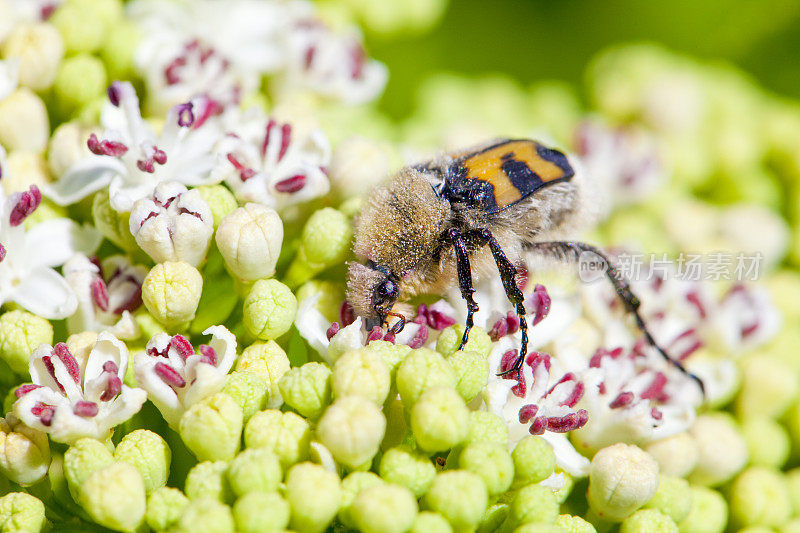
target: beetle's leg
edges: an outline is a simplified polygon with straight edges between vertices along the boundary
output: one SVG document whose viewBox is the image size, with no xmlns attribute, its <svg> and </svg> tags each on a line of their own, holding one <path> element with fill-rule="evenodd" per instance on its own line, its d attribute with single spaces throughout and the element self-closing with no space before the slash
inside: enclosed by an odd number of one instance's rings
<svg viewBox="0 0 800 533">
<path fill-rule="evenodd" d="M 457 271 L 460 291 L 462 296 L 467 304 L 467 315 L 464 332 L 458 350 L 461 350 L 468 341 L 469 333 L 473 325 L 473 315 L 479 308 L 473 297 L 475 290 L 473 286 L 468 253 L 465 241 L 459 230 L 455 228 L 451 228 L 447 233 L 447 237 L 453 245 L 455 254 Z"/>
<path fill-rule="evenodd" d="M 582 252 L 591 252 L 600 257 L 606 263 L 605 274 L 614 287 L 615 291 L 625 307 L 626 311 L 634 316 L 637 326 L 644 335 L 647 342 L 658 351 L 661 356 L 671 364 L 697 382 L 701 390 L 705 394 L 704 384 L 698 377 L 687 371 L 682 363 L 670 357 L 665 350 L 660 347 L 651 334 L 639 311 L 640 303 L 638 298 L 632 291 L 628 282 L 622 276 L 620 272 L 603 251 L 596 247 L 585 243 L 573 241 L 552 241 L 547 242 L 532 243 L 527 247 L 532 251 L 544 254 L 563 261 L 578 262 Z"/>
</svg>

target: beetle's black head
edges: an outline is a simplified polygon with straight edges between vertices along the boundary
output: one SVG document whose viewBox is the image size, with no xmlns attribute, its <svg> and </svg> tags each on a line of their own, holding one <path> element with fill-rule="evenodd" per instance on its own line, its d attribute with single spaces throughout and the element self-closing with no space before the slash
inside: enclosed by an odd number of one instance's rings
<svg viewBox="0 0 800 533">
<path fill-rule="evenodd" d="M 391 328 L 395 334 L 401 330 L 405 320 L 403 316 L 391 311 L 400 294 L 399 278 L 387 268 L 369 261 L 366 266 L 359 263 L 351 263 L 349 267 L 349 273 L 347 297 L 355 312 L 366 319 L 368 330 L 374 325 L 381 325 L 386 324 L 388 316 L 397 316 L 400 321 Z"/>
</svg>

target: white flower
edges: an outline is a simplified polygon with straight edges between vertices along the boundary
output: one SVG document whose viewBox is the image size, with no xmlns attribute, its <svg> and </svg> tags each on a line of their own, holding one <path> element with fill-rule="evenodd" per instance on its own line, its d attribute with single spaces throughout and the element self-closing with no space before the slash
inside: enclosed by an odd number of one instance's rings
<svg viewBox="0 0 800 533">
<path fill-rule="evenodd" d="M 33 385 L 24 385 L 17 390 L 18 399 L 14 405 L 14 414 L 28 426 L 49 433 L 54 441 L 70 444 L 80 438 L 87 437 L 104 440 L 115 426 L 127 420 L 140 409 L 147 398 L 145 391 L 138 388 L 131 388 L 123 384 L 128 360 L 128 351 L 126 345 L 107 332 L 101 332 L 85 360 L 79 362 L 70 352 L 65 343 L 58 343 L 53 347 L 43 344 L 31 355 L 30 370 Z"/>
<path fill-rule="evenodd" d="M 48 319 L 66 318 L 77 309 L 77 300 L 68 282 L 52 268 L 61 265 L 76 252 L 91 253 L 100 245 L 101 237 L 92 226 L 83 227 L 66 218 L 49 219 L 35 225 L 29 230 L 25 230 L 24 220 L 40 203 L 41 195 L 35 186 L 31 186 L 30 190 L 23 193 L 15 193 L 0 204 L 0 303 L 12 301 L 33 313 Z"/>
<path fill-rule="evenodd" d="M 0 0 L 0 43 L 2 43 L 14 27 L 24 22 L 37 22 L 47 20 L 64 0 Z"/>
<path fill-rule="evenodd" d="M 8 59 L 10 60 L 0 61 L 0 100 L 4 99 L 12 93 L 17 87 L 19 79 L 19 61 L 16 59 Z"/>
<path fill-rule="evenodd" d="M 769 293 L 764 289 L 751 284 L 735 283 L 722 297 L 715 313 L 711 318 L 716 338 L 722 341 L 724 349 L 735 352 L 750 350 L 764 344 L 776 335 L 780 329 L 782 320 L 779 311 L 772 302 Z"/>
<path fill-rule="evenodd" d="M 139 265 L 133 266 L 126 257 L 118 255 L 105 259 L 101 265 L 82 254 L 76 254 L 65 263 L 63 270 L 64 276 L 78 298 L 78 310 L 66 320 L 69 333 L 78 333 L 84 331 L 108 331 L 119 339 L 136 339 L 139 335 L 139 328 L 132 315 L 142 304 L 141 288 L 148 269 Z"/>
<path fill-rule="evenodd" d="M 118 211 L 130 211 L 135 201 L 152 193 L 156 185 L 164 181 L 175 181 L 190 186 L 215 183 L 211 172 L 216 160 L 213 149 L 222 134 L 210 118 L 220 111 L 208 98 L 200 97 L 174 107 L 168 112 L 161 134 L 157 136 L 141 116 L 138 99 L 132 85 L 127 82 L 114 82 L 109 89 L 109 101 L 102 111 L 101 122 L 105 130 L 101 139 L 92 134 L 86 143 L 94 155 L 73 165 L 60 180 L 46 190 L 45 194 L 61 205 L 71 204 L 108 185 L 111 206 Z"/>
<path fill-rule="evenodd" d="M 136 200 L 129 220 L 131 232 L 139 245 L 157 264 L 167 261 L 183 261 L 197 267 L 205 258 L 213 231 L 213 219 L 210 207 L 198 190 L 189 190 L 178 182 L 164 182 L 156 186 L 151 197 Z"/>
<path fill-rule="evenodd" d="M 273 119 L 268 119 L 255 110 L 248 110 L 248 115 L 243 116 L 239 126 L 221 142 L 217 149 L 227 159 L 219 168 L 222 177 L 240 202 L 254 202 L 278 209 L 295 203 L 307 201 L 327 194 L 330 188 L 326 170 L 331 158 L 331 149 L 328 139 L 322 131 L 316 128 L 306 133 L 290 123 L 280 123 Z"/>
<path fill-rule="evenodd" d="M 195 403 L 219 391 L 236 357 L 236 337 L 223 326 L 211 326 L 202 333 L 213 337 L 208 345 L 199 345 L 197 354 L 188 339 L 181 335 L 170 336 L 165 333 L 158 334 L 148 342 L 145 353 L 137 355 L 134 364 L 135 375 L 138 383 L 147 390 L 150 400 L 154 403 L 170 426 L 176 430 L 183 413 Z"/>
</svg>

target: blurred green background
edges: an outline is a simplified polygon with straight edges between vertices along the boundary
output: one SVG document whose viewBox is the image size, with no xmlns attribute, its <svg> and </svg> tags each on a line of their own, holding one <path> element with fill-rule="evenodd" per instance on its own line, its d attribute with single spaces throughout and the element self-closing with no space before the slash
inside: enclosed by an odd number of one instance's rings
<svg viewBox="0 0 800 533">
<path fill-rule="evenodd" d="M 438 24 L 428 33 L 385 35 L 367 32 L 367 45 L 372 55 L 386 63 L 392 76 L 380 105 L 386 113 L 399 119 L 413 111 L 415 90 L 423 78 L 434 72 L 453 71 L 478 77 L 490 73 L 503 73 L 525 83 L 543 79 L 559 79 L 580 85 L 587 63 L 596 52 L 612 44 L 634 41 L 653 41 L 698 58 L 728 61 L 751 73 L 766 88 L 787 96 L 800 97 L 800 0 L 735 0 L 713 1 L 674 0 L 669 2 L 630 0 L 593 1 L 589 0 L 492 0 L 451 0 Z"/>
</svg>

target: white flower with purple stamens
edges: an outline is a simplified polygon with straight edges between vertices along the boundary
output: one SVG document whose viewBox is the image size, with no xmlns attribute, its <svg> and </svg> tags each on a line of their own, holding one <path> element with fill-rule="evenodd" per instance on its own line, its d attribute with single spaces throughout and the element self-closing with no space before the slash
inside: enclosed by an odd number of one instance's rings
<svg viewBox="0 0 800 533">
<path fill-rule="evenodd" d="M 772 302 L 768 292 L 762 288 L 750 284 L 736 283 L 721 298 L 712 321 L 714 328 L 715 337 L 722 341 L 723 348 L 736 352 L 746 351 L 765 343 L 777 334 L 781 325 L 781 319 L 780 312 Z"/>
<path fill-rule="evenodd" d="M 178 182 L 165 182 L 158 185 L 151 196 L 136 201 L 129 219 L 131 232 L 139 245 L 156 263 L 168 261 L 182 261 L 197 267 L 205 258 L 213 231 L 213 219 L 210 207 L 198 190 L 189 190 Z"/>
<path fill-rule="evenodd" d="M 131 388 L 123 384 L 128 360 L 128 351 L 126 345 L 107 332 L 101 332 L 85 360 L 79 361 L 71 354 L 66 344 L 60 343 L 53 346 L 41 344 L 31 356 L 30 371 L 33 384 L 20 386 L 15 393 L 18 399 L 14 405 L 14 414 L 28 426 L 49 433 L 54 441 L 70 444 L 83 437 L 88 437 L 103 440 L 108 437 L 112 429 L 138 412 L 147 398 L 146 392 L 138 388 Z"/>
<path fill-rule="evenodd" d="M 70 316 L 77 308 L 77 300 L 66 279 L 52 268 L 63 264 L 76 252 L 91 253 L 100 245 L 101 237 L 93 227 L 83 227 L 66 218 L 46 219 L 26 231 L 24 221 L 38 206 L 41 200 L 41 194 L 36 186 L 31 186 L 28 191 L 13 194 L 0 203 L 0 304 L 11 300 L 31 312 L 48 319 L 60 319 Z"/>
<path fill-rule="evenodd" d="M 84 331 L 109 331 L 119 339 L 136 339 L 139 335 L 139 328 L 132 315 L 142 304 L 141 288 L 148 269 L 140 265 L 132 265 L 126 257 L 118 255 L 106 258 L 102 265 L 82 254 L 75 254 L 63 267 L 64 276 L 78 298 L 78 310 L 66 320 L 69 333 L 78 333 Z"/>
<path fill-rule="evenodd" d="M 189 102 L 174 107 L 168 112 L 165 124 L 158 136 L 142 118 L 138 99 L 132 85 L 127 82 L 114 82 L 108 90 L 109 101 L 104 108 L 101 117 L 104 132 L 101 139 L 92 133 L 86 144 L 94 155 L 73 165 L 60 180 L 48 187 L 45 194 L 61 205 L 71 204 L 107 186 L 112 207 L 119 211 L 130 211 L 135 201 L 152 193 L 155 186 L 164 181 L 176 181 L 188 186 L 194 186 L 218 182 L 211 175 L 216 159 L 213 148 L 222 136 L 222 132 L 210 118 L 222 110 L 206 97 L 198 97 Z"/>
<path fill-rule="evenodd" d="M 158 334 L 148 342 L 145 353 L 137 355 L 134 364 L 134 370 L 137 381 L 148 393 L 150 400 L 154 403 L 170 426 L 176 430 L 184 412 L 195 403 L 219 391 L 236 357 L 236 337 L 223 326 L 211 326 L 202 333 L 213 336 L 208 344 L 200 345 L 197 352 L 186 337 L 180 335 L 170 336 L 165 333 Z"/>
</svg>

